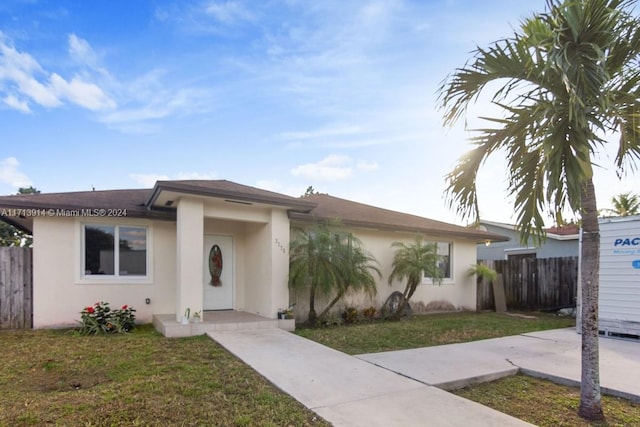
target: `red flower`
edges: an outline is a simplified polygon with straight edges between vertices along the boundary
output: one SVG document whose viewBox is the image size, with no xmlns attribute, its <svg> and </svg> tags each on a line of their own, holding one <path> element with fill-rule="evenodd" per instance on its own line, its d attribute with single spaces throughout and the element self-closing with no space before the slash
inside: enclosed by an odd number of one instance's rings
<svg viewBox="0 0 640 427">
<path fill-rule="evenodd" d="M 92 314 L 95 312 L 94 308 L 90 306 L 85 309 L 87 313 Z"/>
<path fill-rule="evenodd" d="M 122 310 L 127 310 L 128 306 L 129 305 L 123 305 L 122 308 Z"/>
</svg>

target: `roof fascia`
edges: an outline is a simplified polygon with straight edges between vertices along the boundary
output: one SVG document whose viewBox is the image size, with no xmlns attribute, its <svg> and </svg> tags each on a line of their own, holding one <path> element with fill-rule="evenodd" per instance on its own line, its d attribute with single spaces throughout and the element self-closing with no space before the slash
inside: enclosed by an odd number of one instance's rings
<svg viewBox="0 0 640 427">
<path fill-rule="evenodd" d="M 292 208 L 293 210 L 308 213 L 318 205 L 311 202 L 299 200 L 286 201 L 268 197 L 248 194 L 246 193 L 216 189 L 205 189 L 198 187 L 164 181 L 162 182 L 157 182 L 150 197 L 145 205 L 149 209 L 160 195 L 162 191 L 168 191 L 199 196 L 235 200 L 253 203 L 258 203 Z"/>
<path fill-rule="evenodd" d="M 443 237 L 447 238 L 453 236 L 473 241 L 477 243 L 510 241 L 508 237 L 503 236 L 491 233 L 487 234 L 471 232 L 463 232 L 432 230 L 428 230 L 423 228 L 406 226 L 396 226 L 384 224 L 362 221 L 344 220 L 337 218 L 313 217 L 295 212 L 289 212 L 290 219 L 306 223 L 312 223 L 320 221 L 327 221 L 338 220 L 342 225 L 359 228 L 374 229 L 384 231 L 404 232 L 416 234 L 426 234 L 437 237 Z"/>
</svg>

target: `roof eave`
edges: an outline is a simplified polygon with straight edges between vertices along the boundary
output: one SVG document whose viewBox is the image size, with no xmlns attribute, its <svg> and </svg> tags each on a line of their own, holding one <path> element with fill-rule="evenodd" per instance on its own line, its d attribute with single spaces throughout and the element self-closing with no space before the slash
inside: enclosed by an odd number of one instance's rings
<svg viewBox="0 0 640 427">
<path fill-rule="evenodd" d="M 291 208 L 292 210 L 307 213 L 314 209 L 317 205 L 314 203 L 302 200 L 284 200 L 240 192 L 217 189 L 208 189 L 181 183 L 177 183 L 169 181 L 158 181 L 155 186 L 151 195 L 145 205 L 150 208 L 160 195 L 162 191 L 169 191 L 200 196 L 211 197 L 236 200 L 245 202 L 266 204 Z"/>
<path fill-rule="evenodd" d="M 289 218 L 295 220 L 308 223 L 312 223 L 318 221 L 326 221 L 339 220 L 342 225 L 360 228 L 368 228 L 389 231 L 404 232 L 418 234 L 426 234 L 440 237 L 449 237 L 453 236 L 471 240 L 478 243 L 509 241 L 509 237 L 488 233 L 480 233 L 464 231 L 456 232 L 458 231 L 431 229 L 416 227 L 369 222 L 365 221 L 350 220 L 346 220 L 338 218 L 329 218 L 317 216 L 311 216 L 294 212 L 289 212 Z"/>
</svg>

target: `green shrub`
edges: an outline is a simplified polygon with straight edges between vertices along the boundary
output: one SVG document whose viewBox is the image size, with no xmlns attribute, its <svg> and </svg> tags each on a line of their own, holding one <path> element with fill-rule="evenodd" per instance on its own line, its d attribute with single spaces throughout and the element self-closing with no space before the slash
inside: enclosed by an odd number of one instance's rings
<svg viewBox="0 0 640 427">
<path fill-rule="evenodd" d="M 97 302 L 92 306 L 87 306 L 80 312 L 81 316 L 81 324 L 80 333 L 84 335 L 93 335 L 101 333 L 126 333 L 133 329 L 135 325 L 135 309 L 126 305 L 119 309 L 113 310 L 109 307 L 109 302 Z"/>
<path fill-rule="evenodd" d="M 377 310 L 375 307 L 371 306 L 362 310 L 362 314 L 364 318 L 368 320 L 372 320 L 376 315 L 377 314 Z"/>
<path fill-rule="evenodd" d="M 342 311 L 341 316 L 345 324 L 349 324 L 356 323 L 358 320 L 358 312 L 357 308 L 353 307 L 347 307 Z"/>
</svg>

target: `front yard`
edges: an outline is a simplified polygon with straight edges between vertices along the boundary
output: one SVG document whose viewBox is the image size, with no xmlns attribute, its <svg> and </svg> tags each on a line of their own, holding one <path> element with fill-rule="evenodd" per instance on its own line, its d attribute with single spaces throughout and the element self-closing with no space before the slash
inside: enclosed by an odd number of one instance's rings
<svg viewBox="0 0 640 427">
<path fill-rule="evenodd" d="M 206 336 L 180 339 L 167 339 L 156 333 L 149 324 L 124 335 L 79 336 L 75 331 L 29 331 L 0 333 L 0 427 L 53 425 L 68 426 L 196 426 L 214 425 L 235 426 L 327 426 L 326 422 L 274 386 Z"/>
<path fill-rule="evenodd" d="M 44 331 L 0 332 L 0 345 L 0 426 L 80 425 L 85 426 L 185 426 L 208 425 L 241 426 L 328 426 L 326 422 L 278 389 L 206 336 L 177 339 L 164 338 L 147 325 L 125 335 L 81 336 L 74 331 Z M 355 354 L 463 342 L 540 330 L 574 326 L 575 320 L 541 313 L 519 315 L 464 312 L 416 316 L 412 319 L 398 322 L 376 322 L 346 326 L 311 329 L 299 329 L 296 333 L 348 353 Z M 532 423 L 543 426 L 609 426 L 640 425 L 640 405 L 620 399 L 604 397 L 604 406 L 608 424 L 588 424 L 576 416 L 578 389 L 518 375 L 455 392 L 460 395 Z"/>
</svg>

